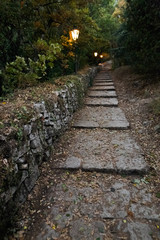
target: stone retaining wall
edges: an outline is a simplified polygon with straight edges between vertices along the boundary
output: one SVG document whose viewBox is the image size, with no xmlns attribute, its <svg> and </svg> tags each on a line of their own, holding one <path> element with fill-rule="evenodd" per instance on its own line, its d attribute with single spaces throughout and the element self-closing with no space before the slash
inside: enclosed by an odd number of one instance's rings
<svg viewBox="0 0 160 240">
<path fill-rule="evenodd" d="M 55 141 L 57 137 L 61 135 L 66 129 L 69 123 L 72 118 L 73 114 L 80 104 L 88 87 L 95 76 L 97 71 L 96 67 L 88 70 L 87 74 L 75 76 L 75 81 L 72 81 L 66 85 L 60 90 L 53 93 L 53 100 L 46 101 L 35 103 L 34 106 L 35 111 L 34 118 L 30 119 L 27 124 L 23 126 L 23 134 L 21 142 L 14 147 L 10 148 L 10 141 L 12 141 L 11 136 L 9 139 L 4 136 L 0 136 L 0 143 L 6 145 L 8 147 L 8 151 L 12 161 L 13 162 L 14 174 L 12 172 L 12 180 L 5 192 L 1 193 L 1 205 L 0 214 L 4 214 L 6 217 L 6 210 L 9 211 L 14 209 L 24 203 L 29 193 L 34 186 L 36 181 L 40 174 L 39 167 L 43 161 L 47 161 L 50 157 L 51 151 Z M 2 216 L 0 219 L 2 223 Z"/>
</svg>

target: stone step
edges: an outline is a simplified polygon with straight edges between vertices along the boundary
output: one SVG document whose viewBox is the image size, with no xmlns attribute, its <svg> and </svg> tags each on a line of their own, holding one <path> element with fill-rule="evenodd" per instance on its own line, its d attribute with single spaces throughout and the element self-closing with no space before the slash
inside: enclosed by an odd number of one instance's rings
<svg viewBox="0 0 160 240">
<path fill-rule="evenodd" d="M 85 130 L 76 131 L 72 138 L 71 142 L 69 144 L 69 148 L 63 150 L 68 153 L 62 160 L 54 164 L 56 168 L 70 169 L 81 169 L 87 171 L 91 171 L 111 173 L 130 174 L 143 174 L 147 172 L 148 168 L 146 163 L 144 159 L 142 150 L 135 141 L 130 135 L 128 131 L 111 131 L 99 129 L 94 130 L 87 130 L 83 129 Z"/>
<path fill-rule="evenodd" d="M 101 73 L 101 72 L 97 74 L 96 77 L 106 76 L 110 76 L 111 75 L 106 72 Z"/>
<path fill-rule="evenodd" d="M 92 107 L 86 106 L 75 114 L 75 118 L 74 122 L 72 126 L 76 128 L 105 128 L 114 130 L 117 129 L 121 130 L 122 129 L 128 129 L 129 127 L 129 123 L 126 118 L 123 112 L 120 108 L 116 108 L 96 107 Z"/>
<path fill-rule="evenodd" d="M 90 97 L 101 97 L 108 98 L 115 97 L 113 98 L 117 97 L 116 91 L 88 91 L 87 96 Z"/>
<path fill-rule="evenodd" d="M 92 106 L 103 106 L 112 107 L 116 107 L 118 106 L 118 102 L 117 98 L 86 98 L 85 101 L 85 105 Z"/>
<path fill-rule="evenodd" d="M 94 91 L 110 91 L 115 90 L 115 87 L 113 86 L 92 86 L 94 87 L 90 87 L 89 90 Z"/>
<path fill-rule="evenodd" d="M 107 78 L 105 77 L 103 78 L 96 78 L 94 79 L 99 81 L 100 80 L 113 80 L 109 77 Z"/>
<path fill-rule="evenodd" d="M 110 75 L 110 74 L 103 72 L 105 73 L 100 73 L 95 76 L 97 77 L 109 77 Z"/>
<path fill-rule="evenodd" d="M 94 83 L 111 83 L 112 81 L 112 83 L 114 82 L 110 79 L 111 80 L 95 80 Z"/>
<path fill-rule="evenodd" d="M 93 82 L 93 86 L 114 86 L 113 82 Z"/>
</svg>

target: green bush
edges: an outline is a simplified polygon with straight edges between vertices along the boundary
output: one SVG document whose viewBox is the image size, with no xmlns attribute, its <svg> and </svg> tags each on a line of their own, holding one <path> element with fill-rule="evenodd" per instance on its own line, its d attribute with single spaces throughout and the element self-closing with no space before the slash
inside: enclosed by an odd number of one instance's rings
<svg viewBox="0 0 160 240">
<path fill-rule="evenodd" d="M 54 67 L 54 62 L 57 58 L 57 54 L 61 53 L 61 48 L 59 44 L 54 43 L 56 44 L 50 43 L 48 46 L 45 41 L 41 41 L 41 45 L 44 45 L 43 52 L 42 54 L 38 54 L 38 58 L 37 61 L 33 61 L 33 60 L 29 58 L 28 61 L 28 65 L 27 63 L 23 57 L 17 56 L 16 57 L 15 61 L 6 64 L 5 70 L 1 73 L 1 75 L 3 79 L 2 88 L 3 94 L 11 93 L 12 92 L 17 88 L 25 88 L 31 86 L 32 86 L 38 83 L 38 81 L 44 81 L 48 72 Z M 38 44 L 40 44 L 40 40 L 39 39 Z"/>
<path fill-rule="evenodd" d="M 27 73 L 28 71 L 29 70 L 24 58 L 22 57 L 16 56 L 16 60 L 14 62 L 8 63 L 6 65 L 4 72 L 2 74 L 3 78 L 3 82 L 2 87 L 3 93 L 8 93 L 13 92 L 15 88 L 19 87 L 19 80 L 20 82 Z"/>
</svg>

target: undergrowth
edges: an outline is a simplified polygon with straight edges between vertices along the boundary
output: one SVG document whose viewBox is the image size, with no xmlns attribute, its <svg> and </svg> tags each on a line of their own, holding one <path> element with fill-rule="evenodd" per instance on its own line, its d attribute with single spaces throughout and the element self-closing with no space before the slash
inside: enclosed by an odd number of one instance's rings
<svg viewBox="0 0 160 240">
<path fill-rule="evenodd" d="M 160 97 L 156 99 L 151 102 L 149 108 L 150 106 L 150 108 L 153 113 L 153 114 L 158 115 L 160 116 Z"/>
</svg>

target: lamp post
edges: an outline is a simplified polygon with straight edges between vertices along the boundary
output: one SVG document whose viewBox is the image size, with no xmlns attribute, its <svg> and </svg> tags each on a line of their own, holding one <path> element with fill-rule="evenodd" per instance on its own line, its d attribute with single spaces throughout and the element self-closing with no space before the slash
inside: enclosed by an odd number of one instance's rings
<svg viewBox="0 0 160 240">
<path fill-rule="evenodd" d="M 77 74 L 78 67 L 77 64 L 77 45 L 76 41 L 78 40 L 79 34 L 79 30 L 77 29 L 72 29 L 74 30 L 70 31 L 70 35 L 71 39 L 75 42 L 75 74 Z"/>
</svg>

